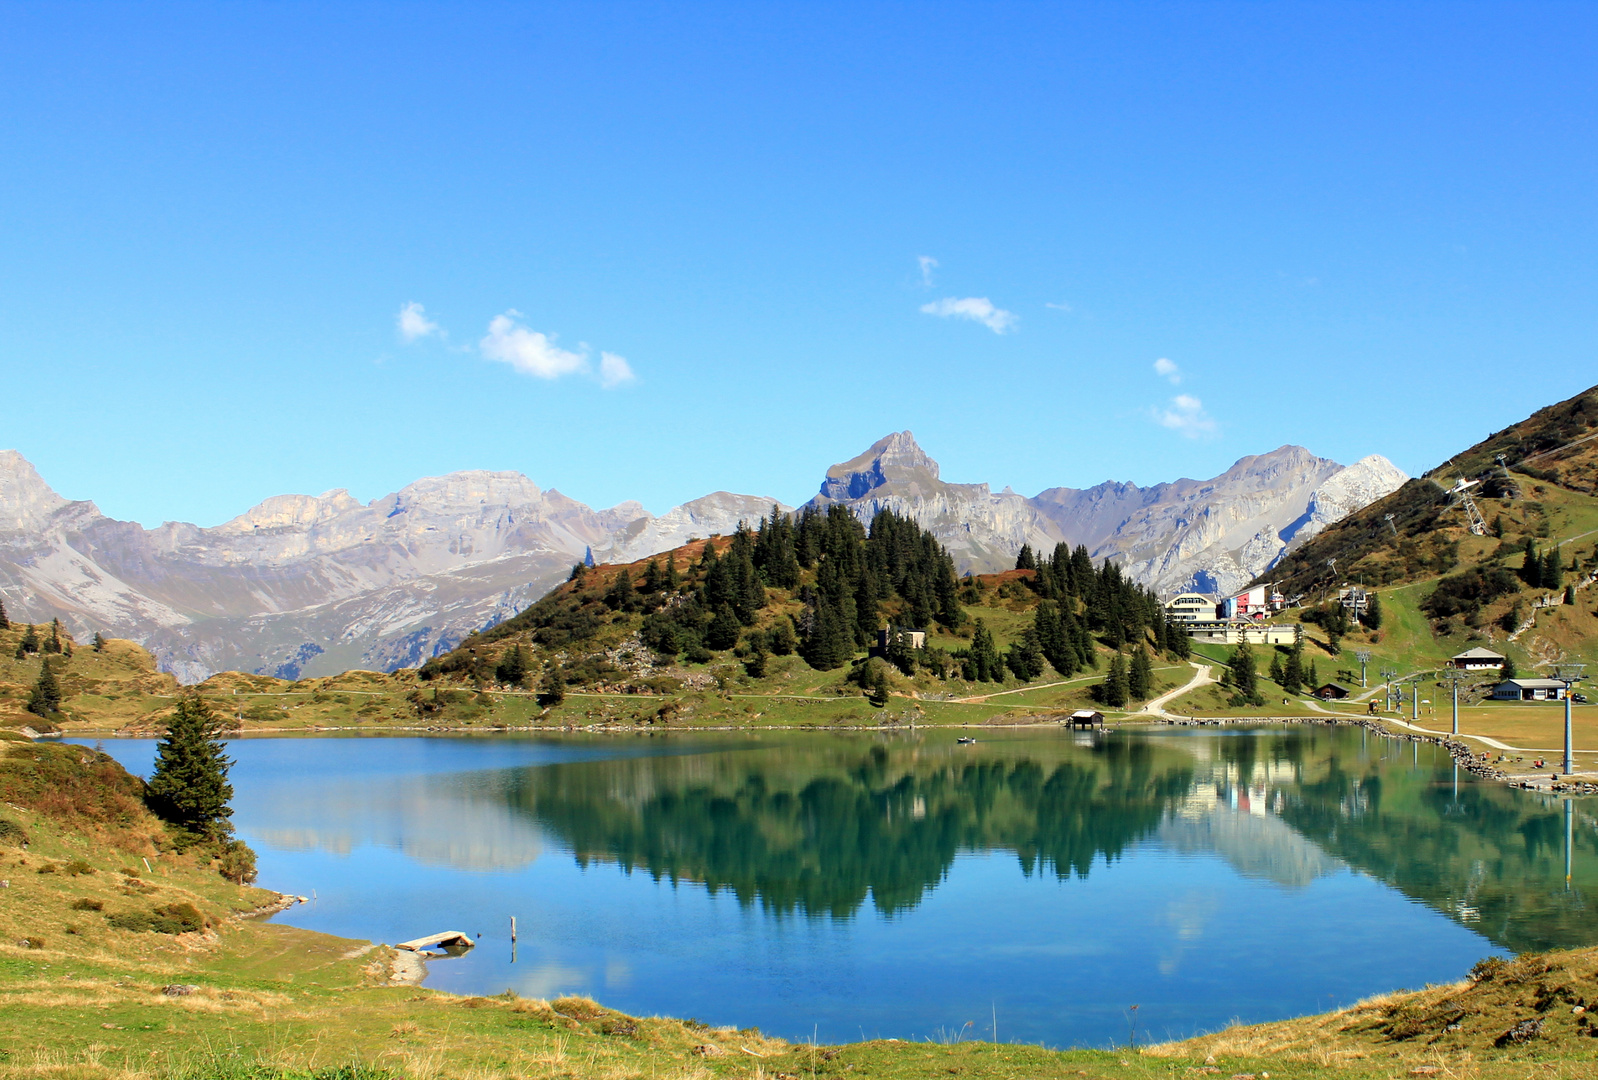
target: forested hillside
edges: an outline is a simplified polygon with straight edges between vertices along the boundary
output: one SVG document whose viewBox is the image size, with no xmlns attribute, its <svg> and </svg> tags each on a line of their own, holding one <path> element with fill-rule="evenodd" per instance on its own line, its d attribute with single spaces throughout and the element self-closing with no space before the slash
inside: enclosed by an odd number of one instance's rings
<svg viewBox="0 0 1598 1080">
<path fill-rule="evenodd" d="M 422 666 L 420 679 L 510 685 L 536 680 L 544 695 L 554 700 L 567 688 L 613 685 L 659 690 L 692 678 L 700 665 L 736 659 L 746 676 L 759 680 L 781 658 L 793 657 L 818 673 L 849 669 L 847 677 L 884 699 L 891 688 L 935 690 L 939 682 L 1024 683 L 1048 675 L 1065 678 L 1099 667 L 1101 651 L 1130 652 L 1124 670 L 1150 663 L 1149 651 L 1182 650 L 1187 641 L 1168 642 L 1160 602 L 1152 592 L 1125 579 L 1114 563 L 1095 568 L 1085 549 L 1061 546 L 1043 559 L 1024 547 L 1016 570 L 1000 575 L 956 577 L 951 557 L 930 533 L 890 510 L 877 515 L 868 529 L 844 507 L 787 514 L 775 510 L 756 526 L 625 566 L 575 567 L 569 581 L 518 615 L 465 641 L 459 648 Z M 888 631 L 879 664 L 864 657 Z M 926 631 L 921 643 L 903 630 Z"/>
</svg>

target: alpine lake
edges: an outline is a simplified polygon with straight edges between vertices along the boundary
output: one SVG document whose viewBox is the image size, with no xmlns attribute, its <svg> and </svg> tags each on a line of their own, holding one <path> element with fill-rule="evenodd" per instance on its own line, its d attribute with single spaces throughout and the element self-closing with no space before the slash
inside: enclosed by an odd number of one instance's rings
<svg viewBox="0 0 1598 1080">
<path fill-rule="evenodd" d="M 974 1038 L 1091 1047 L 1164 1041 L 1226 1026 L 1325 1011 L 1372 994 L 1460 979 L 1478 958 L 1598 941 L 1598 823 L 1591 808 L 1472 779 L 1440 749 L 1342 727 L 1150 728 L 1089 734 L 1042 728 L 982 732 L 976 745 L 959 745 L 954 729 L 905 732 L 242 738 L 230 741 L 236 831 L 258 851 L 261 886 L 314 898 L 275 917 L 298 927 L 390 943 L 457 929 L 475 938 L 475 948 L 430 960 L 426 985 L 461 994 L 586 995 L 634 1015 L 667 1015 L 829 1043 L 866 1038 L 949 1041 Z M 105 739 L 99 744 L 132 772 L 149 775 L 154 741 Z"/>
</svg>

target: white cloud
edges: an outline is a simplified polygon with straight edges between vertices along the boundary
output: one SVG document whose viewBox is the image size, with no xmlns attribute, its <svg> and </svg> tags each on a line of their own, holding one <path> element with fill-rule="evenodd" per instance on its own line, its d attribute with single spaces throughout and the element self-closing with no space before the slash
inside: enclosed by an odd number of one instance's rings
<svg viewBox="0 0 1598 1080">
<path fill-rule="evenodd" d="M 603 387 L 608 389 L 634 381 L 635 375 L 626 359 L 613 353 L 601 351 L 600 364 L 600 380 Z"/>
<path fill-rule="evenodd" d="M 1161 357 L 1153 363 L 1153 370 L 1160 376 L 1166 379 L 1173 385 L 1179 385 L 1182 380 L 1182 375 L 1178 365 L 1166 358 Z"/>
<path fill-rule="evenodd" d="M 934 284 L 932 271 L 939 266 L 939 261 L 935 258 L 923 255 L 918 257 L 922 286 L 930 288 Z"/>
<path fill-rule="evenodd" d="M 1003 334 L 1013 329 L 1019 318 L 1011 312 L 995 307 L 988 298 L 956 298 L 950 297 L 923 305 L 919 311 L 935 316 L 964 318 L 980 322 L 997 334 Z"/>
<path fill-rule="evenodd" d="M 529 329 L 514 320 L 521 313 L 512 310 L 491 320 L 487 334 L 479 343 L 479 349 L 486 358 L 511 365 L 517 372 L 545 379 L 555 379 L 568 374 L 588 371 L 589 365 L 586 354 L 564 350 L 555 345 L 552 337 Z"/>
<path fill-rule="evenodd" d="M 1049 309 L 1056 310 L 1066 313 L 1072 312 L 1073 308 L 1069 303 L 1061 302 L 1060 303 L 1046 302 L 1044 306 Z"/>
<path fill-rule="evenodd" d="M 427 318 L 422 304 L 412 301 L 403 305 L 397 317 L 397 329 L 404 342 L 411 343 L 425 337 L 443 334 L 439 324 Z"/>
<path fill-rule="evenodd" d="M 1216 433 L 1218 424 L 1204 409 L 1199 399 L 1188 394 L 1180 394 L 1171 399 L 1167 407 L 1153 410 L 1153 419 L 1162 426 L 1190 438 L 1196 438 Z"/>
</svg>

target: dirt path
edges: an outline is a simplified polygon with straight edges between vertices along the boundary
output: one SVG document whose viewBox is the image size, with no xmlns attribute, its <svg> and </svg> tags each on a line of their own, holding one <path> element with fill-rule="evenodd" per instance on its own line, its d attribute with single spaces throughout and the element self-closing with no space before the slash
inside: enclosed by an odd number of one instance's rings
<svg viewBox="0 0 1598 1080">
<path fill-rule="evenodd" d="M 1139 713 L 1169 718 L 1169 714 L 1165 711 L 1164 706 L 1171 701 L 1202 686 L 1216 681 L 1211 674 L 1212 669 L 1209 665 L 1191 661 L 1191 666 L 1195 668 L 1195 673 L 1187 683 L 1160 696 L 1146 703 Z"/>
</svg>

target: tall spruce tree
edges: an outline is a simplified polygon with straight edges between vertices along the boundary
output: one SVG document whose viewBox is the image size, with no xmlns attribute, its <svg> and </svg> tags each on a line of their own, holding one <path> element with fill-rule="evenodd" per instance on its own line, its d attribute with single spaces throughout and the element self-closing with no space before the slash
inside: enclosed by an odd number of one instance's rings
<svg viewBox="0 0 1598 1080">
<path fill-rule="evenodd" d="M 51 621 L 51 636 L 43 645 L 43 652 L 50 654 L 60 654 L 63 648 L 60 633 L 60 624 L 58 618 Z"/>
<path fill-rule="evenodd" d="M 1551 591 L 1556 591 L 1562 589 L 1564 581 L 1564 569 L 1557 544 L 1549 549 L 1545 557 L 1541 578 L 1541 587 Z"/>
<path fill-rule="evenodd" d="M 4 604 L 3 599 L 0 599 L 0 629 L 8 629 L 10 625 Z"/>
<path fill-rule="evenodd" d="M 1095 695 L 1102 704 L 1112 708 L 1123 708 L 1127 703 L 1130 692 L 1129 675 L 1125 658 L 1122 653 L 1117 652 L 1113 655 L 1105 680 L 1094 688 Z"/>
<path fill-rule="evenodd" d="M 61 694 L 59 685 L 48 658 L 41 663 L 41 669 L 26 706 L 27 711 L 41 717 L 48 717 L 60 710 Z"/>
<path fill-rule="evenodd" d="M 1153 676 L 1152 660 L 1146 647 L 1140 642 L 1134 650 L 1128 674 L 1128 691 L 1131 700 L 1142 701 L 1148 700 L 1152 694 Z"/>
<path fill-rule="evenodd" d="M 1246 640 L 1238 645 L 1229 664 L 1231 677 L 1230 682 L 1236 692 L 1231 700 L 1233 705 L 1263 705 L 1263 698 L 1258 691 L 1258 678 L 1253 651 Z"/>
<path fill-rule="evenodd" d="M 37 654 L 40 649 L 40 643 L 36 628 L 33 624 L 28 623 L 19 644 L 19 652 L 23 654 Z"/>
<path fill-rule="evenodd" d="M 1291 695 L 1296 695 L 1301 692 L 1306 676 L 1301 638 L 1290 649 L 1287 660 L 1283 667 L 1283 673 L 1280 683 L 1284 691 Z"/>
<path fill-rule="evenodd" d="M 232 763 L 221 740 L 222 725 L 205 701 L 196 692 L 180 695 L 165 735 L 158 744 L 156 761 L 145 797 L 152 812 L 185 833 L 209 841 L 223 841 L 232 833 L 230 802 L 234 791 L 227 778 Z"/>
<path fill-rule="evenodd" d="M 1024 543 L 1019 552 L 1014 567 L 1019 570 L 1036 570 L 1038 566 L 1036 556 L 1029 543 Z"/>
</svg>

